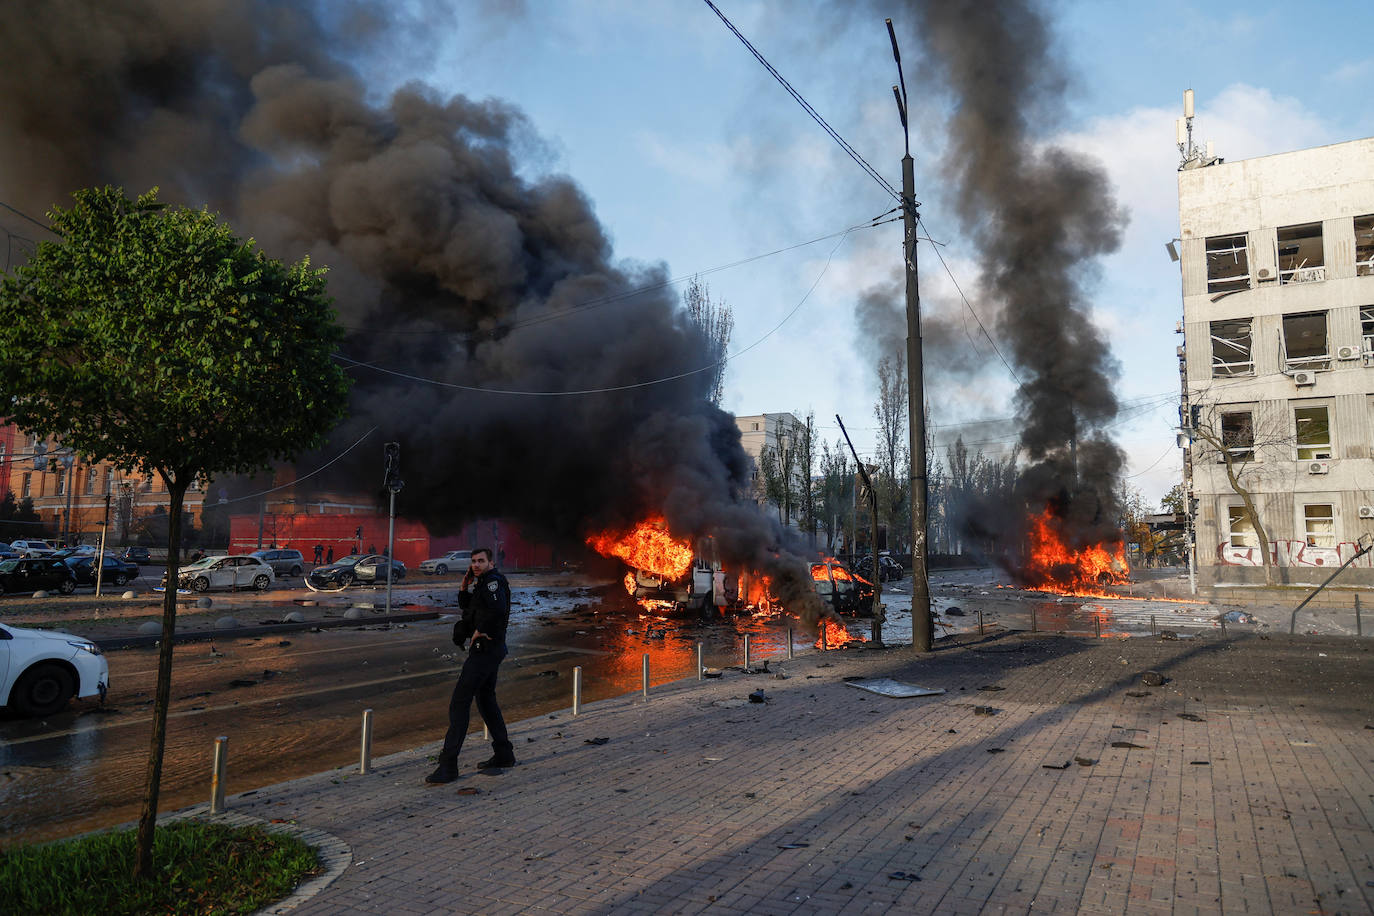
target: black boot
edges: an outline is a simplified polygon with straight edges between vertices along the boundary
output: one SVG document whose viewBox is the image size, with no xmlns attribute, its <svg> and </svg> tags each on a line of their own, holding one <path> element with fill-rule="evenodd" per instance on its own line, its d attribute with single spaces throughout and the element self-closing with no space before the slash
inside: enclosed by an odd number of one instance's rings
<svg viewBox="0 0 1374 916">
<path fill-rule="evenodd" d="M 446 764 L 441 761 L 436 770 L 425 778 L 425 783 L 431 785 L 441 785 L 453 782 L 458 778 L 458 770 L 456 764 Z"/>
<path fill-rule="evenodd" d="M 480 764 L 478 768 L 482 770 L 487 770 L 508 768 L 517 765 L 517 761 L 512 754 L 504 755 L 497 754 Z"/>
</svg>

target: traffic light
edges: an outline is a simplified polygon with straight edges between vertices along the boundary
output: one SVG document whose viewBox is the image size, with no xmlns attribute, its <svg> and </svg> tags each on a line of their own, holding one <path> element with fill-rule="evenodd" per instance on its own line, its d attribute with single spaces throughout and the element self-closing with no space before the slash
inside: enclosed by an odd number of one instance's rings
<svg viewBox="0 0 1374 916">
<path fill-rule="evenodd" d="M 363 537 L 363 530 L 362 526 L 358 526 L 355 531 L 354 537 L 360 541 Z"/>
</svg>

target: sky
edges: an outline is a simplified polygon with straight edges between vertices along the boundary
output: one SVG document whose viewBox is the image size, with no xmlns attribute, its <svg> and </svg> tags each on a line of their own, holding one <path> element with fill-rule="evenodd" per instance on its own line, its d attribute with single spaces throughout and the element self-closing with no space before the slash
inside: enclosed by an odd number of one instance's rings
<svg viewBox="0 0 1374 916">
<path fill-rule="evenodd" d="M 876 384 L 874 348 L 859 335 L 854 309 L 864 292 L 901 287 L 901 223 L 868 226 L 892 208 L 892 199 L 835 144 L 703 3 L 564 0 L 557 3 L 475 3 L 430 37 L 429 53 L 410 59 L 382 56 L 365 65 L 379 96 L 405 80 L 421 79 L 443 95 L 500 99 L 529 119 L 522 160 L 527 178 L 565 173 L 584 190 L 623 262 L 663 265 L 682 284 L 697 273 L 736 317 L 723 407 L 737 414 L 813 412 L 823 437 L 838 438 L 835 414 L 843 416 L 862 454 L 874 449 Z M 1164 246 L 1178 234 L 1175 129 L 1185 88 L 1196 91 L 1196 137 L 1229 161 L 1371 136 L 1374 120 L 1368 97 L 1374 70 L 1365 5 L 1315 2 L 1296 15 L 1291 4 L 1061 3 L 1044 8 L 1066 83 L 1061 111 L 1045 113 L 1038 140 L 1098 158 L 1130 218 L 1119 250 L 1098 260 L 1087 280 L 1093 319 L 1113 349 L 1122 409 L 1111 430 L 1128 456 L 1126 478 L 1152 505 L 1181 478 L 1181 453 L 1175 444 L 1178 386 L 1175 325 L 1181 318 L 1179 275 Z M 911 135 L 918 200 L 931 237 L 917 253 L 924 318 L 957 330 L 926 341 L 925 390 L 932 428 L 942 447 L 958 435 L 989 454 L 1004 455 L 1016 441 L 1015 383 L 978 324 L 994 334 L 997 303 L 979 294 L 979 261 L 942 194 L 942 161 L 949 102 L 914 79 L 919 49 L 903 47 L 912 112 Z M 896 74 L 882 15 L 893 15 L 902 36 L 902 5 L 871 15 L 862 5 L 720 0 L 721 11 L 836 131 L 893 184 L 900 186 L 901 128 L 891 90 Z"/>
</svg>

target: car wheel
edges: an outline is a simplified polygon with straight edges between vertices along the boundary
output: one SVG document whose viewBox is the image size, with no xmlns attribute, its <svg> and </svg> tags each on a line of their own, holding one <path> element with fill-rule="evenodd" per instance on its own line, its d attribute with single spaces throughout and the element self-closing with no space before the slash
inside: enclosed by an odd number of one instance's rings
<svg viewBox="0 0 1374 916">
<path fill-rule="evenodd" d="M 398 582 L 404 580 L 405 576 L 405 570 L 396 570 L 394 573 L 394 581 Z"/>
<path fill-rule="evenodd" d="M 118 574 L 113 577 L 112 582 L 115 587 L 122 587 L 128 580 L 124 575 Z"/>
<path fill-rule="evenodd" d="M 58 585 L 58 591 L 63 595 L 70 595 L 76 590 L 76 582 L 72 579 L 65 579 Z"/>
<path fill-rule="evenodd" d="M 341 587 L 346 587 L 354 583 L 355 576 L 350 572 L 345 572 L 340 574 L 337 580 Z"/>
<path fill-rule="evenodd" d="M 75 686 L 72 674 L 66 669 L 53 663 L 43 663 L 35 666 L 24 673 L 14 686 L 9 703 L 22 714 L 29 716 L 46 716 L 60 711 L 75 693 Z"/>
<path fill-rule="evenodd" d="M 264 591 L 268 589 L 271 583 L 270 577 L 265 574 L 260 574 L 254 578 L 253 583 L 254 587 L 260 591 Z"/>
<path fill-rule="evenodd" d="M 208 578 L 204 576 L 198 576 L 192 581 L 191 586 L 194 592 L 207 592 L 210 586 L 210 582 Z"/>
<path fill-rule="evenodd" d="M 437 575 L 443 575 L 447 574 L 448 570 L 448 566 L 444 564 L 440 564 L 435 567 L 434 572 Z"/>
<path fill-rule="evenodd" d="M 290 570 L 289 575 L 292 577 L 297 577 L 302 575 L 302 567 L 298 565 L 293 565 Z"/>
</svg>

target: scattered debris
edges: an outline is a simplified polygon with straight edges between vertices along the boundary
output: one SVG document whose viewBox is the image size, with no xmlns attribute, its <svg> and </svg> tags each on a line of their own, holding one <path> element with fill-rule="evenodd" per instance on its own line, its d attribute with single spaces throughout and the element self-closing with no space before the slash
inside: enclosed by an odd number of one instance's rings
<svg viewBox="0 0 1374 916">
<path fill-rule="evenodd" d="M 769 698 L 767 698 L 762 690 L 761 690 L 748 694 L 748 699 L 750 703 L 763 704 L 770 702 Z"/>
<path fill-rule="evenodd" d="M 904 683 L 888 678 L 869 678 L 860 680 L 846 681 L 848 685 L 876 694 L 893 698 L 905 698 L 946 694 L 945 688 L 928 688 Z"/>
<path fill-rule="evenodd" d="M 943 612 L 947 616 L 965 616 L 965 612 L 960 608 L 954 605 Z"/>
<path fill-rule="evenodd" d="M 1125 749 L 1148 749 L 1147 746 L 1140 745 L 1127 741 L 1116 741 L 1111 743 L 1111 747 Z"/>
<path fill-rule="evenodd" d="M 718 668 L 712 668 L 708 667 L 703 669 L 702 673 L 704 678 L 721 678 L 723 675 L 723 670 Z"/>
<path fill-rule="evenodd" d="M 1233 623 L 1252 624 L 1256 623 L 1256 619 L 1253 615 L 1238 611 L 1230 611 L 1220 616 L 1222 620 L 1229 623 Z"/>
<path fill-rule="evenodd" d="M 528 856 L 524 857 L 524 861 L 536 861 L 548 858 L 552 855 L 552 852 L 547 851 L 543 852 L 534 853 Z"/>
<path fill-rule="evenodd" d="M 478 788 L 471 786 L 465 786 L 457 790 L 456 794 L 466 796 L 476 795 L 481 792 Z"/>
<path fill-rule="evenodd" d="M 980 686 L 977 690 L 982 691 L 992 692 L 1005 690 L 1004 686 L 993 684 Z"/>
<path fill-rule="evenodd" d="M 1066 761 L 1061 765 L 1047 764 L 1043 764 L 1041 768 L 1056 770 L 1066 770 L 1072 765 L 1072 761 Z"/>
<path fill-rule="evenodd" d="M 1129 691 L 1124 694 L 1128 697 L 1139 698 L 1147 697 L 1152 695 L 1150 691 Z"/>
<path fill-rule="evenodd" d="M 1158 635 L 1161 640 L 1177 640 L 1180 638 L 1178 633 L 1171 630 L 1161 630 Z"/>
<path fill-rule="evenodd" d="M 1185 712 L 1176 714 L 1179 719 L 1195 722 L 1205 722 L 1206 720 L 1194 714 Z"/>
<path fill-rule="evenodd" d="M 559 672 L 555 670 L 546 670 L 540 672 L 535 676 L 540 677 L 556 677 L 560 676 Z"/>
<path fill-rule="evenodd" d="M 1194 760 L 1189 762 L 1191 766 L 1192 765 L 1206 766 L 1210 765 L 1210 761 L 1206 760 Z"/>
<path fill-rule="evenodd" d="M 811 844 L 804 842 L 796 842 L 798 843 L 781 844 L 776 848 L 783 849 L 790 849 L 807 848 Z"/>
<path fill-rule="evenodd" d="M 1087 767 L 1095 765 L 1097 759 L 1074 756 L 1074 762 L 1082 767 Z"/>
<path fill-rule="evenodd" d="M 584 742 L 586 744 L 599 746 L 607 744 L 610 739 L 606 737 L 587 738 Z"/>
<path fill-rule="evenodd" d="M 248 679 L 234 679 L 229 682 L 229 687 L 234 688 L 251 687 L 256 686 L 258 682 L 256 680 Z"/>
<path fill-rule="evenodd" d="M 1154 671 L 1148 671 L 1142 674 L 1141 679 L 1146 686 L 1162 686 L 1166 681 L 1163 675 Z"/>
<path fill-rule="evenodd" d="M 918 875 L 901 871 L 896 871 L 886 876 L 891 880 L 901 880 L 917 882 L 922 880 Z"/>
<path fill-rule="evenodd" d="M 987 751 L 989 753 L 995 754 L 1004 752 L 1006 749 L 999 747 L 995 747 L 991 748 L 988 748 Z"/>
<path fill-rule="evenodd" d="M 974 706 L 974 714 L 977 716 L 992 716 L 997 714 L 999 710 L 990 706 Z"/>
</svg>

